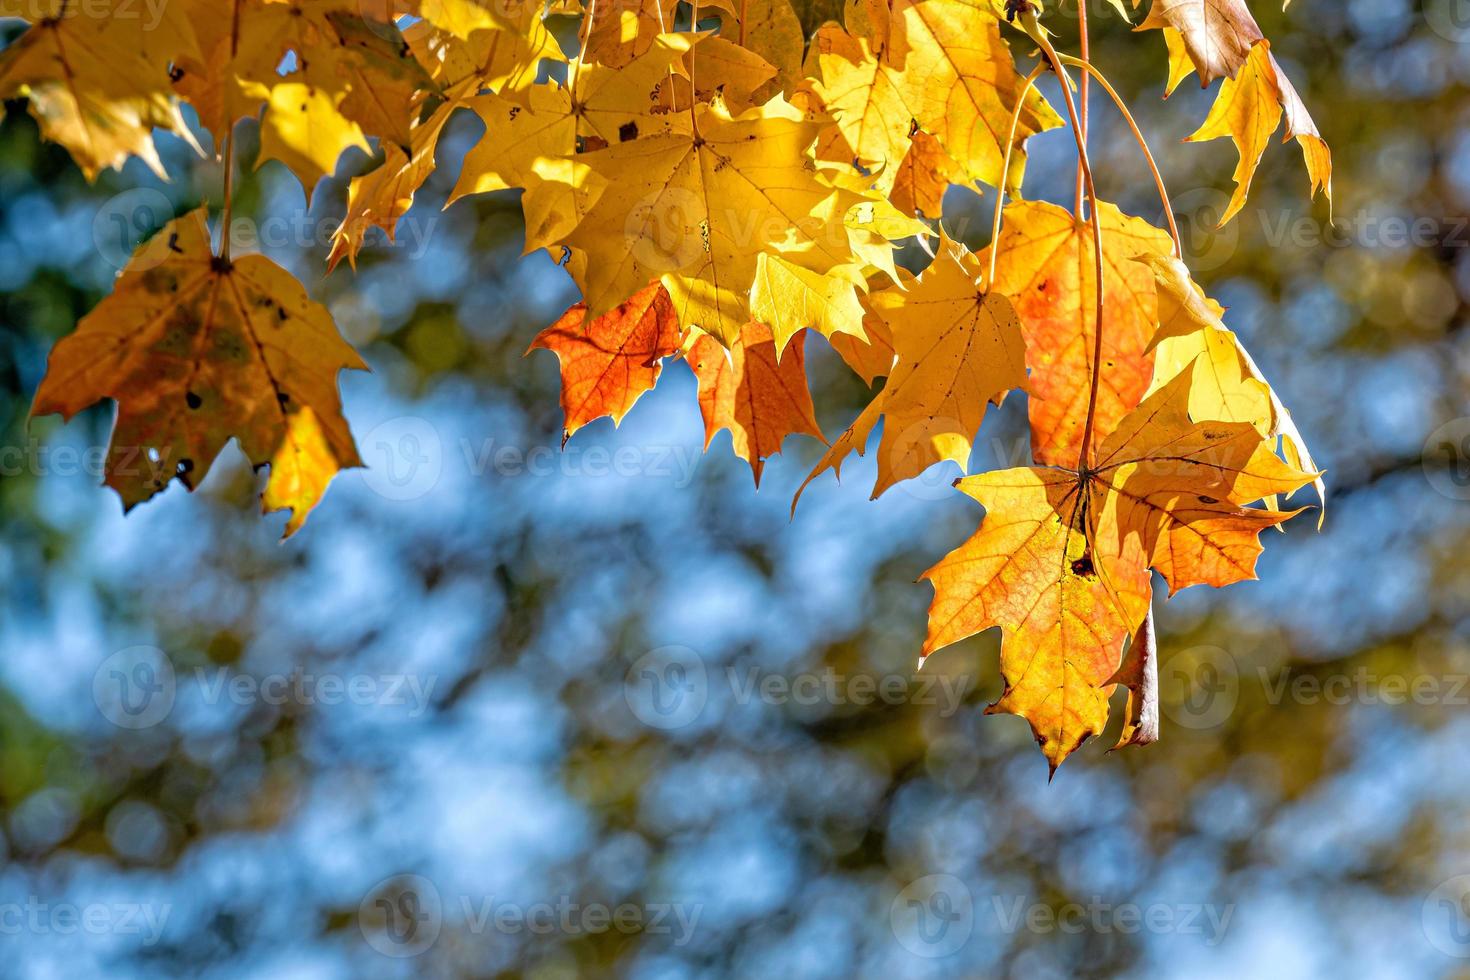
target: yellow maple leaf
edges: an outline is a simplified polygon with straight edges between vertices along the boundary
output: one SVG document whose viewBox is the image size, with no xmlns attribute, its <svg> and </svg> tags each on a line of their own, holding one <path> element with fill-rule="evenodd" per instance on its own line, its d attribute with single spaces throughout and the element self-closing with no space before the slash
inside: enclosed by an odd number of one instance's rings
<svg viewBox="0 0 1470 980">
<path fill-rule="evenodd" d="M 345 150 L 355 147 L 369 153 L 370 147 L 360 126 L 342 112 L 342 104 L 347 95 L 345 88 L 324 87 L 320 82 L 330 69 L 322 68 L 295 74 L 298 80 L 282 81 L 267 85 L 248 81 L 242 87 L 247 96 L 265 102 L 267 109 L 262 121 L 257 167 L 272 159 L 281 161 L 301 180 L 308 204 L 318 181 L 334 172 L 338 159 Z"/>
<path fill-rule="evenodd" d="M 30 111 L 39 123 L 43 137 L 64 146 L 90 181 L 106 168 L 120 168 L 129 156 L 138 156 L 160 177 L 165 175 L 151 136 L 155 127 L 172 131 L 194 144 L 171 91 L 168 62 L 197 53 L 197 43 L 187 21 L 165 9 L 155 25 L 127 0 L 97 0 L 81 10 L 68 10 L 66 0 L 38 0 L 28 3 L 6 0 L 0 4 L 0 17 L 23 17 L 36 21 L 0 54 L 0 98 L 28 97 Z"/>
<path fill-rule="evenodd" d="M 1006 690 L 989 710 L 1025 716 L 1053 770 L 1085 740 L 1106 726 L 1113 676 L 1120 666 L 1123 640 L 1141 628 L 1150 603 L 1149 567 L 1159 569 L 1173 591 L 1194 584 L 1221 586 L 1253 577 L 1260 531 L 1295 515 L 1246 507 L 1268 495 L 1291 492 L 1314 478 L 1278 459 L 1256 429 L 1244 423 L 1192 423 L 1187 411 L 1191 377 L 1186 371 L 1128 415 L 1100 449 L 1093 467 L 1084 474 L 1067 468 L 1031 467 L 995 471 L 965 478 L 956 487 L 986 507 L 978 532 L 923 575 L 935 588 L 923 656 L 995 625 L 1002 629 L 1001 667 Z"/>
<path fill-rule="evenodd" d="M 886 420 L 877 455 L 878 473 L 872 495 L 875 499 L 897 481 L 916 476 L 936 462 L 949 459 L 965 469 L 988 403 L 1000 403 L 1006 392 L 1027 384 L 1021 327 L 1009 299 L 980 285 L 978 260 L 966 249 L 944 236 L 937 257 L 898 302 L 879 306 L 876 311 L 890 326 L 895 358 L 884 388 L 820 460 L 797 493 L 797 501 L 808 483 L 829 468 L 840 474 L 841 463 L 853 450 L 861 454 L 880 416 Z"/>
<path fill-rule="evenodd" d="M 863 313 L 856 285 L 846 277 L 814 273 L 775 254 L 763 253 L 758 256 L 754 283 L 750 298 L 751 315 L 760 323 L 776 325 L 769 328 L 774 338 L 777 356 L 781 355 L 791 338 L 804 329 L 811 328 L 830 338 L 835 334 L 848 334 L 864 340 Z"/>
<path fill-rule="evenodd" d="M 1319 470 L 1290 413 L 1234 333 L 1227 328 L 1221 318 L 1224 309 L 1204 294 L 1181 261 L 1171 256 L 1145 255 L 1137 260 L 1148 266 L 1155 276 L 1159 306 L 1159 328 L 1151 344 L 1155 351 L 1154 375 L 1149 395 L 1194 365 L 1194 380 L 1189 399 L 1189 414 L 1196 421 L 1248 422 L 1269 439 L 1280 437 L 1283 455 L 1295 468 L 1311 472 Z M 1320 476 L 1313 483 L 1320 502 L 1325 502 L 1325 487 Z"/>
<path fill-rule="evenodd" d="M 1001 33 L 999 20 L 992 7 L 955 0 L 897 0 L 893 6 L 888 36 L 877 51 L 868 40 L 852 37 L 834 26 L 823 27 L 816 38 L 823 81 L 817 89 L 860 160 L 895 170 L 905 157 L 916 128 L 932 135 L 966 178 L 1019 191 L 1026 155 L 1019 147 L 1011 153 L 1010 174 L 1001 174 L 1012 110 L 1024 87 Z M 1062 123 L 1034 88 L 1027 96 L 1017 130 L 1018 142 Z"/>
<path fill-rule="evenodd" d="M 506 0 L 490 6 L 469 0 L 421 0 L 425 19 L 406 28 L 403 34 L 411 52 L 450 101 L 462 101 L 490 89 L 503 96 L 518 99 L 536 83 L 542 60 L 563 61 L 567 60 L 542 20 L 543 6 L 533 0 Z"/>
<path fill-rule="evenodd" d="M 622 68 L 653 47 L 659 35 L 666 33 L 674 26 L 678 0 L 636 0 L 630 3 L 619 3 L 607 11 L 598 11 L 587 30 L 581 56 L 584 61 L 612 68 Z"/>
<path fill-rule="evenodd" d="M 412 206 L 414 195 L 435 169 L 435 154 L 440 136 L 455 106 L 445 102 L 410 132 L 410 153 L 391 143 L 384 144 L 384 162 L 366 174 L 353 178 L 349 185 L 346 215 L 332 235 L 332 248 L 328 258 L 328 270 L 332 269 L 346 256 L 353 268 L 370 228 L 379 227 L 385 231 L 390 241 L 395 240 L 397 222 Z"/>
<path fill-rule="evenodd" d="M 697 37 L 691 35 L 659 35 L 631 64 L 615 69 L 597 65 L 577 65 L 572 89 L 558 84 L 536 84 L 519 101 L 496 94 L 479 95 L 467 103 L 480 117 L 486 128 L 483 137 L 466 155 L 458 181 L 450 196 L 450 203 L 466 195 L 526 186 L 531 183 L 536 159 L 572 155 L 577 148 L 578 137 L 595 140 L 590 150 L 672 129 L 677 116 L 659 105 L 655 92 Z"/>
<path fill-rule="evenodd" d="M 766 105 L 732 118 L 721 105 L 698 105 L 693 108 L 693 125 L 617 144 L 577 158 L 608 184 L 564 243 L 588 257 L 581 269 L 572 270 L 593 315 L 600 315 L 654 278 L 662 277 L 685 326 L 697 326 L 729 345 L 751 319 L 748 302 L 760 252 L 773 250 L 819 274 L 854 261 L 843 216 L 856 196 L 830 185 L 804 159 L 819 127 L 778 96 Z"/>
<path fill-rule="evenodd" d="M 1228 136 L 1239 151 L 1239 160 L 1233 176 L 1237 186 L 1220 222 L 1222 227 L 1241 210 L 1247 198 L 1252 179 L 1268 141 L 1285 115 L 1287 123 L 1284 140 L 1296 138 L 1303 151 L 1313 196 L 1320 190 L 1331 200 L 1331 154 L 1300 98 L 1271 53 L 1268 41 L 1260 40 L 1251 50 L 1248 58 L 1236 76 L 1224 82 L 1204 123 L 1187 141 L 1205 141 Z"/>
<path fill-rule="evenodd" d="M 254 465 L 271 464 L 271 476 L 263 498 L 266 509 L 291 508 L 286 535 L 298 530 L 338 469 L 362 465 L 342 412 L 336 377 L 342 368 L 367 369 L 355 351 L 340 337 L 326 308 L 314 302 L 290 274 L 263 256 L 251 255 L 228 261 L 213 255 L 204 208 L 174 220 L 138 250 L 109 295 L 54 347 L 32 408 L 32 416 L 60 413 L 67 419 L 98 400 L 114 399 L 118 411 L 107 456 L 106 483 L 119 493 L 127 509 L 154 496 L 175 478 L 191 490 L 202 482 L 223 446 L 233 437 Z"/>
</svg>

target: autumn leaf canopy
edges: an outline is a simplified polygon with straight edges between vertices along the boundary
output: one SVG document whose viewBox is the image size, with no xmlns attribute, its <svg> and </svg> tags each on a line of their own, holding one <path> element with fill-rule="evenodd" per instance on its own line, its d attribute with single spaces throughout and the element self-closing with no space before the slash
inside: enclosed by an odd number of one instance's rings
<svg viewBox="0 0 1470 980">
<path fill-rule="evenodd" d="M 266 476 L 261 499 L 297 532 L 339 470 L 361 466 L 338 389 L 340 370 L 368 367 L 302 283 L 265 256 L 230 253 L 237 132 L 258 132 L 257 166 L 289 170 L 310 200 L 327 175 L 350 176 L 326 265 L 346 276 L 375 235 L 391 238 L 428 179 L 442 167 L 458 167 L 449 203 L 491 193 L 519 200 L 526 252 L 549 254 L 581 298 L 527 343 L 533 370 L 550 350 L 561 378 L 562 442 L 604 417 L 617 425 L 669 372 L 689 370 L 708 449 L 724 438 L 760 484 L 769 459 L 796 446 L 811 471 L 796 494 L 820 494 L 853 455 L 876 457 L 875 497 L 940 465 L 984 511 L 978 530 L 922 576 L 935 590 L 922 657 L 996 626 L 1005 691 L 992 709 L 1024 716 L 1053 769 L 1108 723 L 1110 693 L 1122 683 L 1133 702 L 1119 744 L 1145 744 L 1157 734 L 1135 722 L 1156 694 L 1156 668 L 1137 640 L 1149 631 L 1155 572 L 1172 592 L 1254 578 L 1261 532 L 1294 516 L 1284 498 L 1322 476 L 1283 402 L 1184 262 L 1177 232 L 1097 199 L 1077 82 L 1086 77 L 1116 99 L 1103 67 L 1061 52 L 1072 40 L 1035 0 L 853 0 L 832 20 L 804 1 L 516 0 L 187 0 L 162 6 L 152 22 L 124 0 L 0 0 L 0 13 L 30 24 L 0 55 L 0 96 L 26 99 L 44 137 L 66 148 L 88 180 L 135 157 L 166 176 L 154 138 L 171 132 L 221 164 L 220 204 L 177 217 L 139 247 L 110 294 L 54 347 L 32 414 L 70 417 L 104 399 L 116 404 L 105 479 L 130 509 L 177 481 L 194 490 L 231 439 Z M 1190 141 L 1230 139 L 1240 157 L 1225 222 L 1242 212 L 1266 145 L 1279 130 L 1303 152 L 1311 195 L 1332 191 L 1330 149 L 1244 0 L 1114 0 L 1119 15 L 1092 28 L 1160 33 L 1169 92 L 1192 72 L 1218 93 Z M 861 413 L 823 428 L 807 380 L 808 358 L 833 353 L 872 393 Z M 1027 146 L 1035 137 L 1075 143 L 1080 164 L 1070 207 L 1028 196 Z M 981 425 L 1012 406 L 1029 416 L 1030 464 L 968 475 Z M 995 205 L 990 239 L 947 227 L 943 207 L 955 187 Z M 460 161 L 448 159 L 446 133 L 465 124 L 483 131 Z M 1139 131 L 1140 156 L 1168 214 L 1166 183 Z"/>
</svg>

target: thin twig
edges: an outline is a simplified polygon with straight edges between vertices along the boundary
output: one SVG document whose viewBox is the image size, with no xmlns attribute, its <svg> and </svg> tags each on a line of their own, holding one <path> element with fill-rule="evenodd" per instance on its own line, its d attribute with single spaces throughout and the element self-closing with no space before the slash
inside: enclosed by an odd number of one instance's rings
<svg viewBox="0 0 1470 980">
<path fill-rule="evenodd" d="M 1037 21 L 1034 8 L 1026 6 L 1019 9 L 1021 25 L 1046 55 L 1060 82 L 1077 148 L 1090 210 L 1089 216 L 1093 234 L 1096 287 L 1096 315 L 1088 409 L 1079 449 L 1078 470 L 1085 474 L 1090 470 L 1092 438 L 1100 379 L 1104 303 L 1102 235 L 1095 186 L 1086 144 L 1082 137 L 1076 104 L 1061 60 Z"/>
<path fill-rule="evenodd" d="M 590 0 L 588 11 L 580 32 L 578 55 L 571 65 L 568 89 L 571 98 L 575 103 L 576 95 L 576 87 L 579 69 L 585 57 L 585 50 L 590 38 L 596 12 L 596 0 Z"/>
<path fill-rule="evenodd" d="M 1000 185 L 997 189 L 997 199 L 993 218 L 988 275 L 985 282 L 985 287 L 988 291 L 994 282 L 1000 245 L 1000 236 L 1005 195 L 1006 176 L 1009 172 L 1011 154 L 1016 141 L 1019 118 L 1026 100 L 1040 75 L 1049 69 L 1047 64 L 1038 64 L 1026 78 L 1010 120 L 1007 142 L 1003 154 Z"/>
<path fill-rule="evenodd" d="M 221 228 L 220 259 L 227 264 L 230 260 L 231 229 L 233 206 L 234 162 L 235 138 L 233 124 L 226 135 L 224 149 L 223 206 Z"/>
<path fill-rule="evenodd" d="M 1094 77 L 1111 98 L 1125 119 L 1144 155 L 1152 175 L 1162 203 L 1177 257 L 1183 258 L 1182 244 L 1171 203 L 1163 178 L 1148 144 L 1133 116 L 1123 100 L 1101 72 L 1087 61 L 1060 54 L 1062 63 L 1085 70 L 1086 76 Z"/>
<path fill-rule="evenodd" d="M 697 94 L 695 70 L 695 64 L 697 43 L 692 43 L 689 52 L 689 69 L 690 95 L 689 114 L 694 138 L 698 141 L 700 134 L 695 109 Z M 699 0 L 692 0 L 690 28 L 692 34 L 698 35 Z"/>
<path fill-rule="evenodd" d="M 1079 86 L 1079 129 L 1082 142 L 1087 144 L 1089 132 L 1089 75 L 1083 74 Z M 1088 0 L 1077 0 L 1079 24 L 1079 55 L 1083 61 L 1090 62 L 1090 45 L 1087 8 Z M 1075 179 L 1074 212 L 1078 217 L 1082 216 L 1084 175 L 1080 155 Z"/>
</svg>

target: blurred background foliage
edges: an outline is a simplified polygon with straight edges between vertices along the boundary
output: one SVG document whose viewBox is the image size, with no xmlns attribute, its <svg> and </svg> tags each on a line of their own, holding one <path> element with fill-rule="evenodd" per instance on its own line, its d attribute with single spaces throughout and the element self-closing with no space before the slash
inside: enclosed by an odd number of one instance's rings
<svg viewBox="0 0 1470 980">
<path fill-rule="evenodd" d="M 112 411 L 25 421 L 48 351 L 107 290 L 127 247 L 114 223 L 144 187 L 180 212 L 219 195 L 219 169 L 168 142 L 169 184 L 133 164 L 88 186 L 61 149 L 41 143 L 21 104 L 6 105 L 0 150 L 0 975 L 31 977 L 703 977 L 1460 976 L 1470 964 L 1470 781 L 1464 778 L 1470 663 L 1470 350 L 1470 22 L 1450 0 L 1301 0 L 1254 10 L 1335 153 L 1334 224 L 1312 203 L 1296 145 L 1271 147 L 1243 215 L 1216 231 L 1235 157 L 1227 144 L 1184 144 L 1211 99 L 1192 80 L 1163 102 L 1164 48 L 1158 34 L 1132 35 L 1102 0 L 1092 4 L 1093 55 L 1135 108 L 1169 182 L 1198 277 L 1221 302 L 1330 473 L 1325 530 L 1300 520 L 1268 540 L 1260 581 L 1158 604 L 1165 718 L 1161 743 L 1112 755 L 1090 743 L 1051 782 L 1021 719 L 981 715 L 998 691 L 994 634 L 956 645 L 929 666 L 948 686 L 912 677 L 930 591 L 914 578 L 972 530 L 979 515 L 941 468 L 869 504 L 870 460 L 811 487 L 793 521 L 787 505 L 820 447 L 794 437 L 756 491 L 722 434 L 705 458 L 691 374 L 676 362 L 620 428 L 594 424 L 559 451 L 556 359 L 522 352 L 575 296 L 548 256 L 521 257 L 519 203 L 512 192 L 441 207 L 479 123 L 462 113 L 398 239 L 324 278 L 327 238 L 364 156 L 348 158 L 306 211 L 301 189 L 276 163 L 246 173 L 236 211 L 259 222 L 260 249 L 302 277 L 374 368 L 343 379 L 347 413 L 371 471 L 343 474 L 300 535 L 280 545 L 281 516 L 257 516 L 260 481 L 236 453 L 192 496 L 177 487 L 125 518 L 95 469 Z M 1093 145 L 1101 195 L 1157 222 L 1161 210 L 1135 149 L 1094 88 Z M 870 394 L 814 336 L 807 365 L 823 429 L 838 434 Z M 106 686 L 144 662 L 174 671 L 168 711 L 143 727 L 123 727 Z M 482 911 L 546 906 L 632 908 L 632 928 L 495 926 Z M 1027 194 L 1070 201 L 1073 159 L 1065 133 L 1034 140 Z M 1025 456 L 1023 399 L 988 420 L 971 469 L 1015 464 Z M 945 224 L 972 247 L 984 245 L 994 198 L 953 189 Z M 254 682 L 361 680 L 374 698 L 257 697 Z M 895 703 L 863 702 L 859 680 L 897 679 Z M 1064 47 L 1076 46 L 1072 3 L 1048 15 Z M 837 696 L 781 696 L 800 678 L 836 685 Z M 96 928 L 77 927 L 64 908 L 101 910 Z"/>
</svg>

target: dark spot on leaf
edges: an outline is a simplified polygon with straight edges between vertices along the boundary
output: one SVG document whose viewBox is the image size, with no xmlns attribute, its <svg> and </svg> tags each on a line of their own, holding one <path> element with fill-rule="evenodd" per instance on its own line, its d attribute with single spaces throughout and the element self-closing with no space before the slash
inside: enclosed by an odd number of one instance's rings
<svg viewBox="0 0 1470 980">
<path fill-rule="evenodd" d="M 1217 504 L 1220 502 L 1215 498 L 1200 494 L 1198 498 L 1201 503 L 1208 504 Z"/>
<path fill-rule="evenodd" d="M 619 138 L 620 142 L 626 142 L 638 138 L 638 130 L 636 122 L 630 121 L 619 126 Z"/>
<path fill-rule="evenodd" d="M 178 246 L 178 235 L 176 232 L 170 234 L 168 242 L 168 248 L 172 251 L 179 254 L 183 254 L 183 249 Z"/>
<path fill-rule="evenodd" d="M 1090 576 L 1094 573 L 1093 564 L 1089 556 L 1084 554 L 1083 556 L 1075 560 L 1071 564 L 1071 571 L 1076 575 L 1085 577 Z"/>
<path fill-rule="evenodd" d="M 192 410 L 196 410 L 202 406 L 202 398 L 193 391 L 186 392 L 186 405 Z"/>
</svg>

